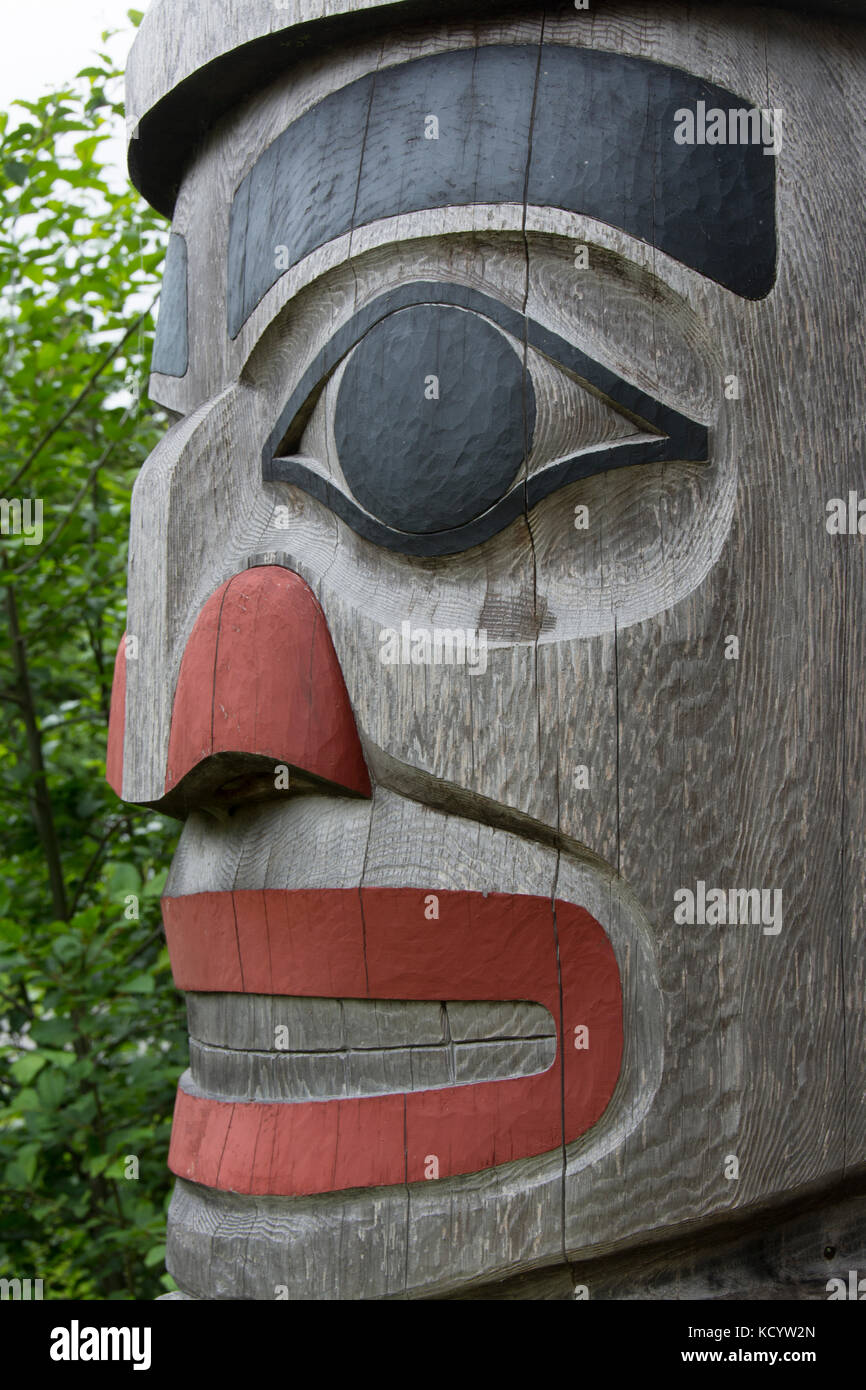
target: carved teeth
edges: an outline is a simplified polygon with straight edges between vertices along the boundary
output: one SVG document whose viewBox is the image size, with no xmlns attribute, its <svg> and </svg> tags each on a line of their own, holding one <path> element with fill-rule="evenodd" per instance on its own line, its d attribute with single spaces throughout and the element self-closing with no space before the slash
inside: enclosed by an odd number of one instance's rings
<svg viewBox="0 0 866 1390">
<path fill-rule="evenodd" d="M 556 1029 L 546 1008 L 531 1002 L 450 1002 L 317 999 L 243 995 L 188 995 L 191 1066 L 183 1081 L 184 1090 L 222 1100 L 300 1101 L 337 1099 L 435 1089 L 530 1075 L 545 1071 L 556 1058 Z"/>
</svg>

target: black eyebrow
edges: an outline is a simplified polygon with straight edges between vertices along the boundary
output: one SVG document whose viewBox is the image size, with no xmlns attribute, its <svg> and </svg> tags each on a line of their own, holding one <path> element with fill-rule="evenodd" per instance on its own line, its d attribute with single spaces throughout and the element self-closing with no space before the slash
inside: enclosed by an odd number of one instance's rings
<svg viewBox="0 0 866 1390">
<path fill-rule="evenodd" d="M 455 205 L 510 202 L 560 208 L 615 225 L 745 298 L 762 298 L 773 288 L 776 267 L 775 158 L 763 144 L 678 144 L 674 138 L 676 111 L 698 105 L 756 111 L 750 102 L 680 69 L 612 52 L 544 44 L 456 49 L 370 73 L 318 102 L 274 140 L 239 185 L 231 209 L 228 257 L 228 331 L 233 338 L 284 270 L 350 229 L 406 212 Z M 439 121 L 439 140 L 424 139 L 425 119 L 433 113 Z M 287 246 L 288 266 L 276 265 L 278 247 Z"/>
<path fill-rule="evenodd" d="M 459 553 L 490 538 L 551 493 L 572 482 L 621 467 L 667 461 L 704 462 L 708 459 L 709 429 L 646 394 L 550 330 L 490 296 L 466 286 L 422 281 L 382 294 L 341 326 L 313 361 L 287 401 L 263 449 L 263 481 L 291 483 L 329 507 L 358 534 L 387 549 L 409 555 L 433 557 Z M 511 488 L 494 506 L 464 526 L 438 532 L 412 533 L 391 529 L 362 510 L 339 488 L 306 466 L 303 459 L 279 454 L 297 447 L 314 406 L 335 368 L 374 326 L 391 315 L 413 305 L 454 306 L 480 314 L 558 364 L 629 417 L 660 432 L 660 438 L 632 442 L 624 441 L 583 451 L 542 470 Z"/>
</svg>

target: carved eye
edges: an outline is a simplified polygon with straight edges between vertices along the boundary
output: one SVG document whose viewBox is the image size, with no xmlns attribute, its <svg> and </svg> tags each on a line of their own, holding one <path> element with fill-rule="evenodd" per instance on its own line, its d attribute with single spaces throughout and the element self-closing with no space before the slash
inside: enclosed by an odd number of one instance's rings
<svg viewBox="0 0 866 1390">
<path fill-rule="evenodd" d="M 498 503 L 518 476 L 536 425 L 535 393 L 520 355 L 497 326 L 473 312 L 454 307 L 428 304 L 406 308 L 386 317 L 368 332 L 348 358 L 337 389 L 334 432 L 338 461 L 352 494 L 366 511 L 393 530 L 418 534 L 441 532 L 466 526 Z"/>
<path fill-rule="evenodd" d="M 264 450 L 264 479 L 292 483 L 329 506 L 358 533 L 383 546 L 410 555 L 438 556 L 462 552 L 488 539 L 556 489 L 578 479 L 618 467 L 665 460 L 706 460 L 708 430 L 636 389 L 550 331 L 487 296 L 460 286 L 416 283 L 381 297 L 339 330 L 293 392 Z"/>
</svg>

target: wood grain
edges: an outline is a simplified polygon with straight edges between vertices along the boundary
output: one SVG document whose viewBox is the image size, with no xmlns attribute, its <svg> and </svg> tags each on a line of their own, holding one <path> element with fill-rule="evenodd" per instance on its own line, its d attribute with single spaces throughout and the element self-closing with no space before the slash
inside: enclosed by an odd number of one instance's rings
<svg viewBox="0 0 866 1390">
<path fill-rule="evenodd" d="M 519 1275 L 498 1297 L 563 1298 L 593 1261 L 598 1296 L 705 1297 L 719 1268 L 724 1295 L 762 1296 L 758 1261 L 768 1260 L 767 1287 L 810 1290 L 822 1269 L 815 1244 L 837 1229 L 860 1258 L 860 1215 L 832 1206 L 840 1184 L 866 1166 L 863 907 L 863 538 L 827 534 L 826 501 L 860 488 L 866 405 L 862 199 L 866 56 L 864 26 L 750 7 L 690 7 L 666 2 L 595 5 L 587 15 L 554 5 L 417 25 L 352 31 L 329 53 L 319 48 L 214 123 L 187 166 L 174 228 L 188 239 L 190 368 L 183 379 L 154 378 L 154 396 L 183 417 L 147 462 L 134 492 L 128 624 L 141 654 L 127 665 L 123 794 L 132 801 L 159 804 L 164 792 L 174 694 L 186 644 L 210 595 L 251 568 L 281 566 L 311 586 L 324 616 L 374 786 L 371 803 L 299 793 L 283 804 L 239 805 L 221 819 L 195 809 L 186 822 L 168 896 L 423 886 L 433 892 L 530 894 L 585 909 L 607 932 L 623 983 L 624 1047 L 621 1079 L 599 1123 L 563 1149 L 470 1174 L 342 1194 L 238 1196 L 179 1179 L 169 1220 L 169 1266 L 189 1297 L 272 1299 L 281 1286 L 294 1298 L 427 1297 L 483 1291 Z M 515 200 L 381 216 L 314 251 L 272 286 L 233 342 L 224 333 L 229 210 L 234 192 L 281 130 L 338 87 L 413 58 L 491 45 L 572 44 L 666 63 L 785 113 L 777 176 L 778 280 L 766 300 L 752 304 L 597 218 Z M 261 451 L 291 393 L 335 333 L 384 292 L 421 280 L 461 286 L 492 296 L 710 431 L 710 463 L 657 463 L 575 482 L 521 514 L 505 531 L 456 558 L 386 554 L 297 488 L 261 480 Z M 380 632 L 403 623 L 487 631 L 487 669 L 381 664 Z M 674 893 L 697 885 L 782 892 L 782 929 L 677 922 Z M 237 41 L 235 22 L 264 23 L 265 6 L 246 5 L 194 30 L 165 83 Z M 278 1006 L 261 983 L 242 1018 L 212 1004 L 228 1050 L 250 1050 Z M 814 1217 L 775 1240 L 768 1232 L 782 1204 L 810 1200 Z M 537 397 L 552 420 L 575 416 L 574 399 L 548 379 Z M 312 421 L 307 442 L 324 470 L 337 455 L 332 425 Z M 237 1187 L 246 1179 L 235 1149 L 226 1172 Z M 154 18 L 152 55 L 169 42 Z M 577 245 L 589 247 L 589 268 L 575 269 Z M 161 101 L 156 63 L 148 100 Z"/>
</svg>

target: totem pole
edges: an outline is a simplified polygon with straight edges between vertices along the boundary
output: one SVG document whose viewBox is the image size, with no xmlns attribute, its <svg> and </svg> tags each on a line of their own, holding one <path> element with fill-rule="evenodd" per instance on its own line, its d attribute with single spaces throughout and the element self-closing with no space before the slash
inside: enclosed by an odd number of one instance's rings
<svg viewBox="0 0 866 1390">
<path fill-rule="evenodd" d="M 686 1297 L 814 1290 L 866 1259 L 864 947 L 864 492 L 866 4 L 791 6 L 378 0 L 154 0 L 131 55 L 128 77 L 131 176 L 172 223 L 150 391 L 174 422 L 135 484 L 130 541 L 128 633 L 116 669 L 107 776 L 122 798 L 184 820 L 162 907 L 175 978 L 189 1008 L 190 1066 L 180 1079 L 169 1162 L 175 1177 L 166 1263 L 186 1299 Z"/>
</svg>

